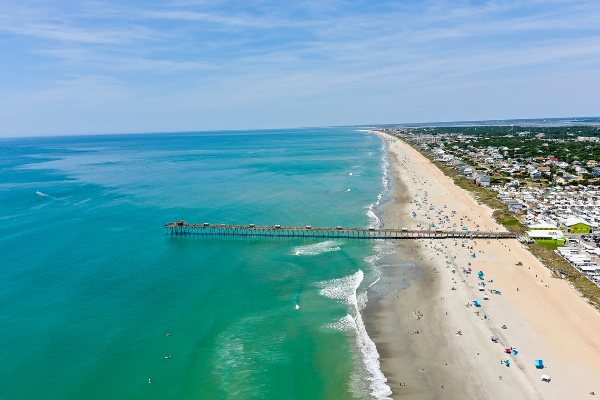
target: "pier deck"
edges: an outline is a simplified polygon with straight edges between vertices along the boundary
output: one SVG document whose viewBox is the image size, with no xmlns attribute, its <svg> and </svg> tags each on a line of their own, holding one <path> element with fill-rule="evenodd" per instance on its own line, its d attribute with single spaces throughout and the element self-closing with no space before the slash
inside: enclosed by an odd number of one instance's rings
<svg viewBox="0 0 600 400">
<path fill-rule="evenodd" d="M 332 228 L 307 226 L 303 227 L 286 227 L 278 225 L 271 226 L 241 225 L 213 224 L 206 223 L 200 224 L 188 224 L 181 220 L 176 222 L 171 222 L 165 225 L 166 234 L 170 236 L 185 236 L 189 235 L 212 236 L 253 237 L 276 237 L 321 238 L 369 239 L 418 239 L 422 238 L 441 239 L 450 239 L 454 238 L 461 239 L 517 239 L 517 234 L 510 232 L 477 231 L 455 230 L 451 231 L 445 230 L 419 230 L 397 229 L 374 229 L 346 228 L 340 227 Z"/>
</svg>

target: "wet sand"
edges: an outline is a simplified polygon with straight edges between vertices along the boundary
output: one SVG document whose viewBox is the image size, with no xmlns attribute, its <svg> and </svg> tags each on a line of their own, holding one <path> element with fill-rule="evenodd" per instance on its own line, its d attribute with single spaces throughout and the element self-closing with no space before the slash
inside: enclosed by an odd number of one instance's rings
<svg viewBox="0 0 600 400">
<path fill-rule="evenodd" d="M 387 285 L 385 295 L 368 304 L 364 314 L 368 332 L 379 350 L 381 367 L 395 398 L 411 399 L 464 398 L 563 399 L 588 397 L 591 391 L 600 392 L 600 343 L 596 340 L 600 327 L 600 314 L 570 290 L 567 282 L 551 278 L 548 270 L 515 240 L 463 241 L 445 240 L 399 240 L 397 253 L 385 259 L 392 266 L 385 269 L 380 285 Z M 394 201 L 386 206 L 385 227 L 419 229 L 432 223 L 443 229 L 505 229 L 492 221 L 490 208 L 476 203 L 469 193 L 459 188 L 434 165 L 405 143 L 385 135 L 391 170 L 394 176 Z M 544 359 L 545 370 L 535 369 L 535 359 Z M 553 377 L 550 383 L 542 382 L 540 378 L 543 373 Z M 504 348 L 512 348 L 518 351 L 517 355 L 504 353 Z M 468 275 L 462 271 L 470 264 L 474 272 Z M 478 299 L 483 307 L 467 306 Z M 484 272 L 484 280 L 478 278 L 477 271 Z M 412 266 L 408 263 L 414 263 L 413 271 L 401 273 Z M 485 283 L 485 291 L 478 290 L 481 282 Z M 489 289 L 499 290 L 502 294 L 492 294 Z M 499 338 L 497 343 L 492 342 L 491 335 Z M 490 300 L 482 300 L 485 293 Z M 521 260 L 522 266 L 514 265 Z"/>
</svg>

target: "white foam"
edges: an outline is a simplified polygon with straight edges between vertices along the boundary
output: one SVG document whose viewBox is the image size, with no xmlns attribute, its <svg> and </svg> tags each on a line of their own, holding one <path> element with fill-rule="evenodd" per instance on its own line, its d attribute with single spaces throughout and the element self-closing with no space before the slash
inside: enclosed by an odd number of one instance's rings
<svg viewBox="0 0 600 400">
<path fill-rule="evenodd" d="M 359 270 L 355 274 L 341 278 L 323 282 L 318 285 L 321 286 L 320 294 L 326 297 L 339 300 L 348 305 L 349 311 L 348 315 L 330 326 L 341 330 L 354 329 L 356 333 L 356 343 L 361 355 L 361 359 L 364 369 L 364 378 L 368 382 L 368 386 L 370 395 L 377 399 L 389 399 L 392 392 L 389 386 L 386 384 L 387 380 L 380 369 L 379 354 L 374 343 L 369 337 L 360 313 L 361 306 L 366 305 L 366 290 L 358 297 L 357 292 L 364 277 L 363 271 Z"/>
<path fill-rule="evenodd" d="M 47 197 L 48 197 L 48 195 L 40 191 L 36 191 L 36 194 L 40 196 Z"/>
<path fill-rule="evenodd" d="M 336 244 L 342 244 L 334 241 L 326 241 L 315 244 L 302 246 L 298 246 L 294 248 L 292 254 L 297 256 L 304 255 L 316 255 L 328 252 L 338 251 L 342 249 L 339 246 L 333 247 Z"/>
<path fill-rule="evenodd" d="M 325 327 L 335 329 L 341 331 L 351 330 L 354 331 L 356 330 L 356 324 L 354 318 L 349 314 L 346 315 L 346 316 L 335 322 L 334 323 L 326 324 Z"/>
<path fill-rule="evenodd" d="M 379 205 L 382 195 L 380 194 L 379 193 L 377 202 L 370 205 L 366 214 L 369 218 L 369 227 L 377 229 L 381 229 L 382 227 L 382 222 L 376 215 L 373 210 Z"/>
</svg>

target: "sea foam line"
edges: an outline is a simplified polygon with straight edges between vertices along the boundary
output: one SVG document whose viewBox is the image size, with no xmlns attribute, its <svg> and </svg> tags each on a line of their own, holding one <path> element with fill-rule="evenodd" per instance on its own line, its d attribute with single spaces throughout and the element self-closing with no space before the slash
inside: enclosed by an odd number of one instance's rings
<svg viewBox="0 0 600 400">
<path fill-rule="evenodd" d="M 360 311 L 366 302 L 366 296 L 362 297 L 366 292 L 361 293 L 360 306 L 357 291 L 364 278 L 364 272 L 360 270 L 354 274 L 344 277 L 323 282 L 318 285 L 321 286 L 320 294 L 326 297 L 339 300 L 349 306 L 348 314 L 337 322 L 329 325 L 327 327 L 343 330 L 354 330 L 356 334 L 356 344 L 361 355 L 361 360 L 365 371 L 370 393 L 374 398 L 382 400 L 388 400 L 392 392 L 389 386 L 386 384 L 387 380 L 382 372 L 380 367 L 379 356 L 376 346 L 367 333 Z"/>
</svg>

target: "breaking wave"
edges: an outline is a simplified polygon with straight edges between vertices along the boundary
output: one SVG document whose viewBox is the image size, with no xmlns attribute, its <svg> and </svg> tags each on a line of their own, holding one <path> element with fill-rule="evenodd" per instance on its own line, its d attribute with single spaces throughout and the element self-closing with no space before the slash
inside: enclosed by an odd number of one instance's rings
<svg viewBox="0 0 600 400">
<path fill-rule="evenodd" d="M 359 294 L 356 294 L 364 278 L 363 270 L 359 270 L 354 274 L 341 278 L 325 281 L 318 284 L 321 288 L 320 295 L 340 301 L 348 306 L 348 314 L 336 322 L 325 326 L 329 328 L 354 331 L 356 335 L 356 344 L 359 351 L 364 371 L 356 371 L 353 375 L 354 383 L 353 387 L 355 391 L 366 391 L 373 397 L 377 399 L 389 399 L 392 392 L 390 387 L 386 384 L 387 380 L 380 369 L 379 354 L 374 343 L 367 333 L 360 311 L 367 303 L 366 289 Z M 367 387 L 361 388 L 366 383 Z M 369 287 L 377 282 L 376 280 Z"/>
<path fill-rule="evenodd" d="M 341 243 L 333 241 L 326 241 L 310 245 L 300 246 L 296 246 L 293 250 L 292 254 L 300 256 L 301 255 L 316 255 L 328 252 L 338 251 L 342 249 L 338 246 L 334 246 Z"/>
</svg>

